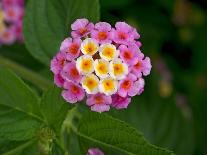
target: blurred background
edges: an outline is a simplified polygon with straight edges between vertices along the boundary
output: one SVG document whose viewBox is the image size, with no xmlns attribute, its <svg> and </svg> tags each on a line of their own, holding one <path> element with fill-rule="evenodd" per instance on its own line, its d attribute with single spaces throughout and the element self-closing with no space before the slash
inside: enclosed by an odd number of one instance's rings
<svg viewBox="0 0 207 155">
<path fill-rule="evenodd" d="M 207 1 L 197 0 L 109 0 L 101 0 L 101 20 L 113 23 L 120 20 L 125 21 L 136 27 L 141 35 L 141 41 L 143 45 L 141 48 L 142 52 L 150 57 L 152 61 L 152 74 L 146 78 L 146 85 L 145 92 L 140 97 L 134 98 L 133 102 L 128 109 L 120 114 L 116 110 L 113 114 L 129 122 L 142 131 L 147 139 L 154 144 L 172 149 L 179 155 L 206 155 L 207 153 L 207 66 L 207 38 Z"/>
<path fill-rule="evenodd" d="M 141 41 L 143 45 L 141 49 L 143 53 L 151 58 L 153 68 L 151 75 L 146 78 L 146 85 L 144 93 L 140 96 L 134 98 L 128 109 L 120 111 L 112 111 L 111 115 L 128 122 L 133 126 L 142 131 L 147 140 L 159 146 L 169 148 L 179 155 L 207 155 L 207 63 L 207 1 L 197 0 L 105 0 L 100 0 L 101 6 L 101 20 L 113 24 L 117 21 L 125 21 L 137 28 L 141 36 Z M 48 68 L 33 58 L 28 52 L 23 44 L 15 44 L 11 46 L 0 46 L 0 55 L 13 60 L 17 63 L 33 70 L 52 80 L 52 76 Z M 26 79 L 27 83 L 31 85 L 39 93 L 38 89 Z"/>
</svg>

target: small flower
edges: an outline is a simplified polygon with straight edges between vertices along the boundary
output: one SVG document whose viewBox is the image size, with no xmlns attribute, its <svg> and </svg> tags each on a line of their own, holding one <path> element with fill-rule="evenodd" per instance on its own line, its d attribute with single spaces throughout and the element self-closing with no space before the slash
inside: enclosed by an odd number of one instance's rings
<svg viewBox="0 0 207 155">
<path fill-rule="evenodd" d="M 86 19 L 77 19 L 71 26 L 71 27 L 73 31 L 71 33 L 72 37 L 75 38 L 79 38 L 87 36 L 94 27 L 93 23 L 91 23 Z"/>
<path fill-rule="evenodd" d="M 119 52 L 120 51 L 116 50 L 116 46 L 112 45 L 114 44 L 105 43 L 107 44 L 102 44 L 100 47 L 99 51 L 100 55 L 101 58 L 106 60 L 107 61 L 113 60 L 117 58 L 119 56 Z"/>
<path fill-rule="evenodd" d="M 79 39 L 66 38 L 62 43 L 60 49 L 60 50 L 66 54 L 67 56 L 66 55 L 67 60 L 70 60 L 71 61 L 78 57 L 80 54 L 80 50 L 81 40 Z"/>
<path fill-rule="evenodd" d="M 88 38 L 84 40 L 81 45 L 81 50 L 83 54 L 91 55 L 91 56 L 95 54 L 98 50 L 99 46 L 96 40 L 89 38 Z"/>
<path fill-rule="evenodd" d="M 93 111 L 100 112 L 100 113 L 105 111 L 109 111 L 110 107 L 110 105 L 112 102 L 111 96 L 107 96 L 103 94 L 98 93 L 94 95 L 89 95 L 88 100 L 87 98 L 86 104 L 89 106 L 91 106 L 91 110 Z"/>
<path fill-rule="evenodd" d="M 126 78 L 120 81 L 119 86 L 118 92 L 119 96 L 126 98 L 124 97 L 129 96 L 131 96 L 132 97 L 138 94 L 139 92 L 140 91 L 136 89 L 138 88 L 134 88 L 137 86 L 133 83 L 137 80 L 137 77 L 134 75 L 130 73 L 131 74 L 128 74 Z M 135 91 L 137 90 L 137 92 Z"/>
<path fill-rule="evenodd" d="M 106 95 L 111 95 L 116 93 L 117 91 L 118 86 L 118 82 L 115 80 L 111 78 L 105 78 L 107 79 L 102 79 L 100 82 L 99 88 L 100 92 L 105 94 Z"/>
<path fill-rule="evenodd" d="M 18 5 L 12 5 L 14 6 L 6 7 L 4 11 L 5 19 L 6 21 L 11 22 L 16 22 L 20 20 L 23 16 L 23 10 L 22 8 L 17 6 Z"/>
<path fill-rule="evenodd" d="M 135 65 L 137 63 L 138 59 L 138 55 L 140 51 L 135 44 L 135 46 L 132 46 L 134 45 L 128 47 L 124 45 L 121 45 L 119 48 L 120 52 L 120 56 L 123 61 L 129 65 Z"/>
<path fill-rule="evenodd" d="M 64 53 L 60 52 L 52 59 L 50 67 L 50 69 L 54 74 L 58 74 L 63 68 L 63 67 L 66 62 L 66 55 Z"/>
<path fill-rule="evenodd" d="M 101 78 L 105 78 L 109 76 L 108 72 L 109 74 L 109 62 L 104 60 L 105 59 L 96 59 L 94 63 L 94 67 L 96 75 L 97 75 Z"/>
<path fill-rule="evenodd" d="M 64 66 L 62 71 L 61 74 L 64 79 L 68 81 L 71 81 L 80 82 L 82 77 L 81 76 L 78 71 L 76 67 L 76 66 L 75 62 L 71 62 L 69 63 L 68 63 Z"/>
<path fill-rule="evenodd" d="M 141 52 L 141 54 L 139 54 L 138 59 L 135 65 L 133 66 L 132 66 L 131 70 L 132 68 L 132 73 L 134 73 L 137 77 L 141 77 L 142 75 L 146 76 L 150 74 L 151 68 L 152 68 L 150 58 L 148 57 L 147 56 L 144 60 L 144 56 Z"/>
<path fill-rule="evenodd" d="M 91 32 L 92 38 L 96 39 L 99 43 L 111 43 L 112 41 L 111 42 L 110 37 L 111 25 L 105 22 L 100 22 L 95 24 L 95 29 Z"/>
<path fill-rule="evenodd" d="M 88 75 L 84 77 L 83 78 L 81 82 L 82 86 L 88 94 L 94 94 L 98 93 L 99 89 L 99 81 L 98 77 L 93 74 L 89 74 L 91 75 Z"/>
<path fill-rule="evenodd" d="M 91 56 L 87 55 L 82 55 L 84 56 L 79 57 L 76 62 L 76 67 L 78 70 L 80 74 L 84 75 L 91 74 L 94 70 L 94 65 L 93 67 L 94 62 L 93 58 Z"/>
<path fill-rule="evenodd" d="M 64 84 L 64 88 L 67 89 L 63 91 L 62 94 L 63 98 L 70 103 L 72 103 L 72 104 L 77 102 L 83 100 L 83 99 L 85 95 L 84 91 L 78 84 L 74 84 L 76 83 L 69 81 L 71 82 L 65 82 Z"/>
<path fill-rule="evenodd" d="M 15 35 L 13 31 L 11 30 L 13 29 L 5 29 L 4 31 L 0 32 L 0 42 L 3 42 L 5 44 L 10 45 L 14 43 L 16 38 L 15 39 Z"/>
<path fill-rule="evenodd" d="M 111 106 L 117 109 L 123 109 L 127 108 L 130 102 L 131 102 L 131 98 L 129 97 L 122 97 L 117 94 L 113 94 L 115 95 L 112 95 L 112 102 Z"/>
<path fill-rule="evenodd" d="M 127 45 L 130 43 L 134 42 L 134 39 L 138 39 L 139 37 L 139 35 L 134 28 L 131 27 L 131 26 L 124 22 L 117 22 L 115 25 L 116 29 L 112 29 L 111 35 L 114 42 L 118 44 L 122 44 Z"/>
<path fill-rule="evenodd" d="M 104 154 L 100 149 L 96 148 L 91 148 L 90 150 L 89 148 L 87 155 L 104 155 Z"/>
<path fill-rule="evenodd" d="M 60 74 L 55 74 L 54 77 L 54 83 L 59 87 L 63 87 L 65 81 Z"/>
<path fill-rule="evenodd" d="M 138 95 L 142 94 L 143 90 L 144 91 L 145 82 L 143 78 L 139 78 L 134 84 L 134 90 L 132 91 L 135 91 L 130 93 Z"/>
<path fill-rule="evenodd" d="M 109 68 L 110 72 L 109 72 L 112 78 L 119 80 L 121 80 L 125 78 L 128 73 L 128 66 L 124 63 L 123 63 L 121 59 L 115 59 L 115 60 L 110 62 Z"/>
</svg>

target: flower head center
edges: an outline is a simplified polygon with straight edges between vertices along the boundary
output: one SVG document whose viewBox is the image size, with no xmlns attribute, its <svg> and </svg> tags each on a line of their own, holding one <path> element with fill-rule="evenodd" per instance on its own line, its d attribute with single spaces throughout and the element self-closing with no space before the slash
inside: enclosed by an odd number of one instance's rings
<svg viewBox="0 0 207 155">
<path fill-rule="evenodd" d="M 72 68 L 70 71 L 71 76 L 73 76 L 74 77 L 79 75 L 79 74 L 76 68 Z"/>
<path fill-rule="evenodd" d="M 114 64 L 114 73 L 115 75 L 119 75 L 123 73 L 124 72 L 124 68 L 123 68 L 122 64 Z"/>
<path fill-rule="evenodd" d="M 96 104 L 102 104 L 104 100 L 102 96 L 95 96 L 94 98 L 96 102 Z"/>
<path fill-rule="evenodd" d="M 69 48 L 68 50 L 71 54 L 75 54 L 74 55 L 78 53 L 79 47 L 77 44 L 72 44 Z"/>
<path fill-rule="evenodd" d="M 125 40 L 127 37 L 126 33 L 122 32 L 120 32 L 119 31 L 118 36 L 121 40 Z"/>
<path fill-rule="evenodd" d="M 88 32 L 88 29 L 84 27 L 84 28 L 79 29 L 78 31 L 80 35 L 83 35 Z"/>
<path fill-rule="evenodd" d="M 130 51 L 125 51 L 123 55 L 125 58 L 129 60 L 132 59 L 132 53 L 131 55 Z"/>
<path fill-rule="evenodd" d="M 96 87 L 97 87 L 98 84 L 96 80 L 95 82 L 95 80 L 91 78 L 91 79 L 86 80 L 85 84 L 88 88 L 88 89 L 92 90 Z"/>
<path fill-rule="evenodd" d="M 106 47 L 103 51 L 103 55 L 109 58 L 112 58 L 114 55 L 114 49 L 109 47 Z"/>
<path fill-rule="evenodd" d="M 131 82 L 128 80 L 127 80 L 123 82 L 121 86 L 121 87 L 125 89 L 129 89 L 131 86 Z"/>
<path fill-rule="evenodd" d="M 71 85 L 71 90 L 74 94 L 79 93 L 79 88 L 77 86 L 73 85 L 72 87 Z"/>
<path fill-rule="evenodd" d="M 8 13 L 9 18 L 10 17 L 14 17 L 15 15 L 15 14 L 13 10 L 9 10 Z"/>
<path fill-rule="evenodd" d="M 103 40 L 107 39 L 107 32 L 101 31 L 102 32 L 98 32 L 98 38 L 99 40 Z"/>
<path fill-rule="evenodd" d="M 82 70 L 90 71 L 89 70 L 91 69 L 92 65 L 92 64 L 91 60 L 83 60 L 82 64 L 81 65 Z"/>
<path fill-rule="evenodd" d="M 114 89 L 115 85 L 114 87 L 114 81 L 112 80 L 106 80 L 104 83 L 104 89 L 107 91 Z"/>
<path fill-rule="evenodd" d="M 97 49 L 97 48 L 94 43 L 90 42 L 86 45 L 85 44 L 84 51 L 86 51 L 87 54 L 92 55 L 94 54 Z"/>
<path fill-rule="evenodd" d="M 140 69 L 142 67 L 142 63 L 139 61 L 138 60 L 137 64 L 136 64 L 133 66 L 137 69 Z"/>
</svg>

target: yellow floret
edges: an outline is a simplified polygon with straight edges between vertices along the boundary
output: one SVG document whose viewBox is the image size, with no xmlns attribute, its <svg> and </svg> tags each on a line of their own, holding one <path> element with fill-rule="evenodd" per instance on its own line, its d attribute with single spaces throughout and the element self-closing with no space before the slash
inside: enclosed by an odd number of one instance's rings
<svg viewBox="0 0 207 155">
<path fill-rule="evenodd" d="M 95 59 L 94 66 L 95 71 L 96 75 L 97 75 L 101 78 L 105 78 L 108 77 L 109 73 L 108 75 L 109 71 L 109 62 L 106 61 L 102 59 L 97 59 L 96 61 Z"/>
<path fill-rule="evenodd" d="M 110 63 L 110 68 L 109 66 L 110 70 L 110 73 L 111 77 L 115 79 L 120 80 L 124 79 L 128 73 L 128 66 L 124 63 L 120 60 L 122 59 L 117 59 L 111 62 Z"/>
<path fill-rule="evenodd" d="M 82 87 L 85 89 L 88 94 L 94 94 L 98 93 L 99 89 L 99 81 L 98 77 L 93 74 L 91 74 L 86 76 L 82 79 L 81 84 L 82 82 Z"/>
<path fill-rule="evenodd" d="M 93 62 L 94 64 L 94 62 L 92 57 L 88 55 L 84 55 L 80 57 L 79 57 L 76 62 L 76 67 L 80 74 L 85 75 L 92 73 L 94 70 Z"/>
<path fill-rule="evenodd" d="M 95 54 L 98 50 L 99 46 L 97 42 L 94 40 L 90 38 L 88 38 L 84 40 L 81 45 L 81 50 L 83 54 L 87 55 L 91 55 L 91 56 Z"/>
<path fill-rule="evenodd" d="M 99 87 L 100 92 L 106 94 L 107 95 L 111 95 L 116 93 L 117 92 L 118 82 L 115 80 L 111 78 L 108 78 L 101 80 Z"/>
<path fill-rule="evenodd" d="M 101 44 L 99 51 L 100 49 L 100 56 L 101 58 L 106 60 L 109 61 L 114 59 L 118 57 L 119 53 L 119 52 L 114 45 L 107 43 L 102 45 Z"/>
</svg>

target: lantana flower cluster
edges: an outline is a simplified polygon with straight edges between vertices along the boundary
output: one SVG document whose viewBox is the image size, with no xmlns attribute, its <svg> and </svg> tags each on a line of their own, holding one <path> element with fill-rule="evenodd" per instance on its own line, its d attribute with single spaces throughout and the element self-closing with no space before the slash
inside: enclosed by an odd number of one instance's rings
<svg viewBox="0 0 207 155">
<path fill-rule="evenodd" d="M 0 3 L 0 44 L 5 44 L 9 45 L 14 43 L 16 41 L 21 42 L 23 41 L 22 26 L 24 11 L 24 0 L 1 0 Z"/>
<path fill-rule="evenodd" d="M 145 56 L 140 50 L 141 44 L 138 40 L 140 37 L 136 29 L 124 22 L 117 22 L 114 29 L 109 23 L 103 22 L 99 22 L 94 25 L 86 19 L 77 19 L 71 26 L 72 31 L 71 33 L 71 37 L 67 38 L 62 42 L 60 50 L 51 62 L 51 70 L 54 74 L 54 81 L 57 86 L 63 88 L 62 97 L 68 102 L 73 104 L 81 101 L 86 98 L 86 104 L 91 107 L 92 111 L 100 112 L 109 111 L 110 107 L 113 107 L 119 109 L 127 108 L 128 104 L 130 103 L 133 96 L 139 95 L 143 92 L 145 83 L 143 77 L 150 74 L 151 66 L 150 58 Z"/>
</svg>

